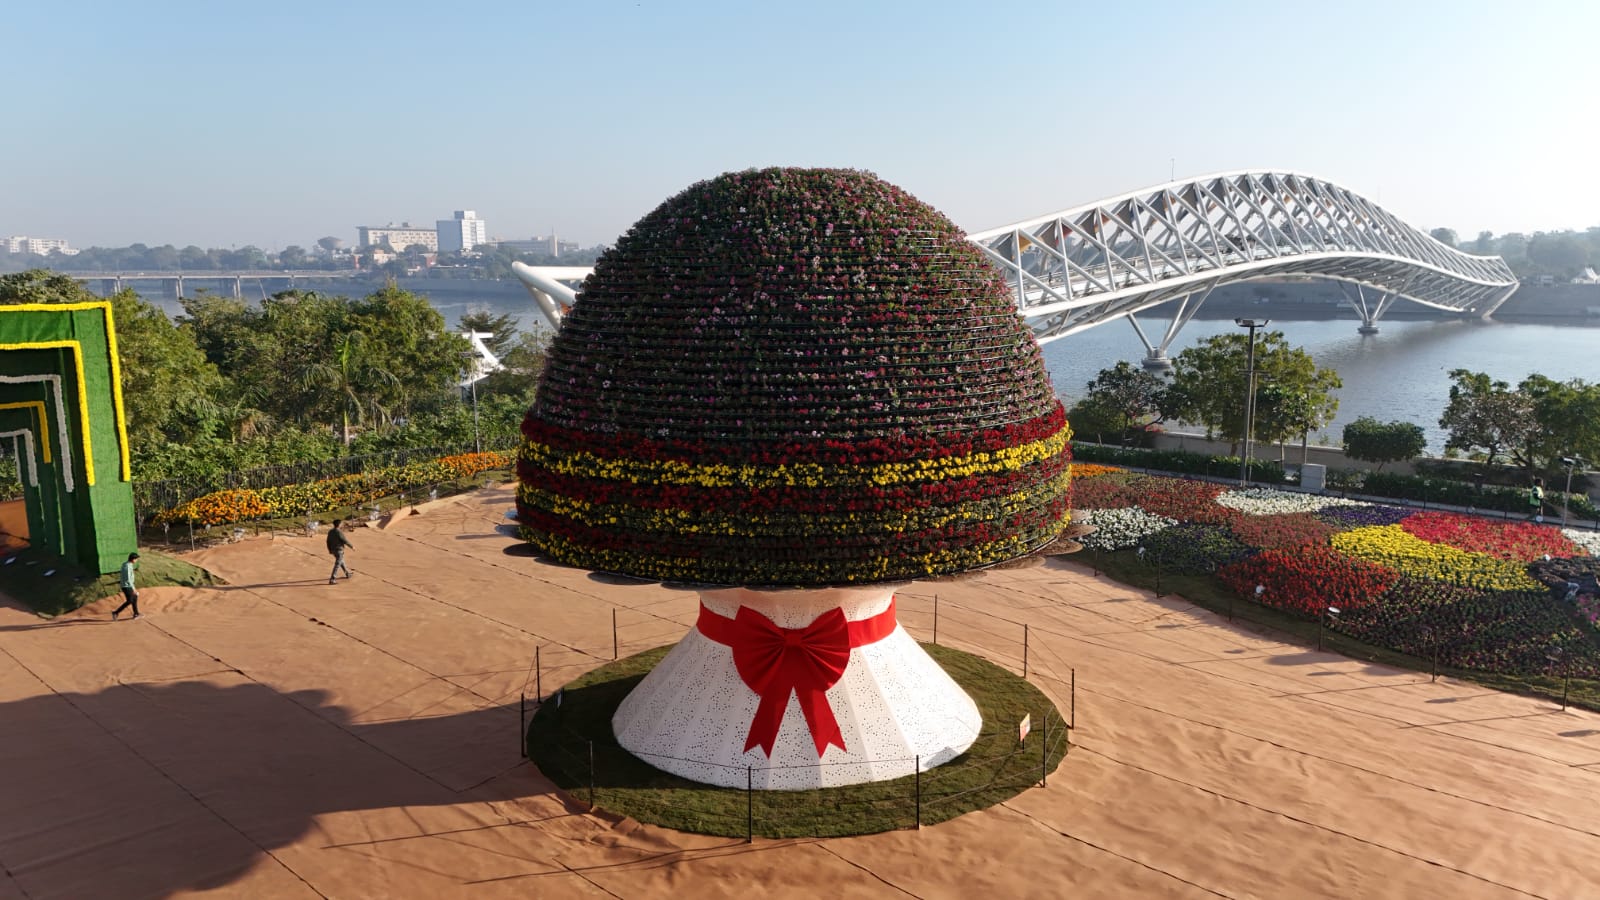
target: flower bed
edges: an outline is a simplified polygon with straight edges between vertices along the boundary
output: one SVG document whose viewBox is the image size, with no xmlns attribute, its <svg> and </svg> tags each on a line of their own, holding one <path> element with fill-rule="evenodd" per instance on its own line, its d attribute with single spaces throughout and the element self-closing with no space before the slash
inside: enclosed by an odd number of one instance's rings
<svg viewBox="0 0 1600 900">
<path fill-rule="evenodd" d="M 1527 563 L 1546 555 L 1560 557 L 1572 556 L 1581 551 L 1554 526 L 1522 522 L 1496 522 L 1476 517 L 1444 512 L 1419 512 L 1406 518 L 1400 525 L 1406 532 L 1428 542 L 1448 545 L 1462 550 L 1489 555 L 1502 560 Z"/>
<path fill-rule="evenodd" d="M 1241 596 L 1258 600 L 1266 605 L 1311 616 L 1321 615 L 1329 605 L 1345 609 L 1357 609 L 1373 603 L 1399 576 L 1386 567 L 1344 554 L 1326 546 L 1304 546 L 1290 549 L 1266 550 L 1246 560 L 1220 569 L 1216 575 L 1224 584 Z M 1259 596 L 1254 591 L 1258 584 L 1265 589 Z"/>
<path fill-rule="evenodd" d="M 1227 491 L 1217 496 L 1216 501 L 1219 505 L 1253 516 L 1282 515 L 1296 513 L 1314 513 L 1330 507 L 1360 507 L 1366 505 L 1360 502 L 1331 496 L 1283 491 L 1270 488 L 1250 488 Z"/>
<path fill-rule="evenodd" d="M 1106 552 L 1132 548 L 1138 546 L 1150 536 L 1177 524 L 1176 520 L 1152 514 L 1137 508 L 1120 509 L 1078 509 L 1073 512 L 1074 523 L 1092 526 L 1094 531 L 1078 539 L 1087 548 Z"/>
<path fill-rule="evenodd" d="M 1071 467 L 1071 474 L 1074 479 L 1084 479 L 1122 473 L 1124 470 L 1118 467 L 1091 463 L 1074 463 Z"/>
<path fill-rule="evenodd" d="M 1592 556 L 1600 556 L 1600 532 L 1578 530 L 1580 529 L 1562 529 L 1562 534 L 1578 548 Z"/>
<path fill-rule="evenodd" d="M 1242 515 L 1231 520 L 1227 527 L 1234 537 L 1248 546 L 1259 549 L 1283 549 L 1308 544 L 1325 546 L 1331 536 L 1338 532 L 1335 527 L 1309 513 L 1298 513 L 1286 515 Z"/>
<path fill-rule="evenodd" d="M 151 521 L 155 525 L 189 522 L 205 527 L 262 519 L 296 517 L 310 512 L 359 506 L 414 488 L 473 476 L 489 470 L 509 467 L 514 459 L 511 452 L 487 452 L 455 455 L 432 460 L 385 467 L 308 483 L 251 489 L 229 489 L 208 494 L 157 514 Z"/>
<path fill-rule="evenodd" d="M 1196 523 L 1183 523 L 1151 535 L 1143 541 L 1149 561 L 1161 566 L 1164 570 L 1180 574 L 1209 574 L 1246 558 L 1254 552 L 1252 548 L 1238 540 L 1221 526 Z"/>
<path fill-rule="evenodd" d="M 1531 578 L 1521 566 L 1480 553 L 1465 551 L 1448 545 L 1430 543 L 1405 531 L 1402 525 L 1364 527 L 1334 535 L 1330 540 L 1333 548 L 1354 557 L 1381 564 L 1406 574 L 1441 582 L 1494 591 L 1538 590 L 1540 584 Z"/>
</svg>

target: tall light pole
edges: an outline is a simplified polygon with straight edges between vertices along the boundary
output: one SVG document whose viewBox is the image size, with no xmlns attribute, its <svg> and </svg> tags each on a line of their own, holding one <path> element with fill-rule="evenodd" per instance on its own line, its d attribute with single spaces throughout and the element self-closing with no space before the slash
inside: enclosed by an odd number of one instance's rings
<svg viewBox="0 0 1600 900">
<path fill-rule="evenodd" d="M 1563 509 L 1562 526 L 1567 527 L 1568 520 L 1572 479 L 1574 468 L 1582 461 L 1576 457 L 1562 457 L 1561 462 L 1565 465 L 1567 472 L 1566 483 L 1563 498 Z"/>
<path fill-rule="evenodd" d="M 481 442 L 479 430 L 478 404 L 476 388 L 478 369 L 477 361 L 479 357 L 475 351 L 467 351 L 462 354 L 466 367 L 466 377 L 469 381 L 469 387 L 471 395 L 474 437 L 474 453 L 481 453 Z"/>
<path fill-rule="evenodd" d="M 1254 378 L 1254 334 L 1256 329 L 1270 325 L 1270 320 L 1258 320 L 1247 318 L 1235 318 L 1235 324 L 1248 330 L 1247 369 L 1247 378 L 1245 408 L 1245 421 L 1243 441 L 1243 452 L 1241 460 L 1240 481 L 1242 485 L 1248 484 L 1255 401 Z"/>
</svg>

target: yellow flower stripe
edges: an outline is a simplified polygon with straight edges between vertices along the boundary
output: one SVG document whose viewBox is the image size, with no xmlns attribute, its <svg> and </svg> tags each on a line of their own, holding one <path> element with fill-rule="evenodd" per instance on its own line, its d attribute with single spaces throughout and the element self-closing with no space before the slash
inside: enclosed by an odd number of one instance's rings
<svg viewBox="0 0 1600 900">
<path fill-rule="evenodd" d="M 624 524 L 631 532 L 720 535 L 737 537 L 770 534 L 793 534 L 796 514 L 778 510 L 771 513 L 744 514 L 676 509 L 643 509 L 623 504 L 594 503 L 521 484 L 517 492 L 525 504 L 594 528 Z M 1040 503 L 1039 498 L 1058 496 L 1067 490 L 1072 476 L 1065 470 L 1044 483 L 1011 493 L 927 509 L 892 509 L 880 512 L 844 512 L 828 514 L 804 514 L 806 534 L 841 534 L 894 533 L 944 528 L 956 522 L 977 522 L 1003 519 Z"/>
<path fill-rule="evenodd" d="M 1500 591 L 1537 590 L 1543 587 L 1528 575 L 1519 564 L 1508 562 L 1483 554 L 1422 540 L 1396 525 L 1362 527 L 1333 535 L 1330 540 L 1334 548 L 1348 555 L 1380 564 L 1407 575 L 1463 585 L 1479 589 Z"/>
<path fill-rule="evenodd" d="M 521 459 L 561 475 L 638 483 L 720 488 L 737 487 L 754 490 L 781 486 L 818 488 L 852 484 L 889 485 L 929 482 L 1014 471 L 1061 454 L 1071 434 L 1065 427 L 1050 437 L 1014 447 L 936 459 L 858 466 L 800 463 L 771 466 L 718 464 L 702 465 L 675 460 L 649 461 L 605 458 L 586 451 L 564 453 L 547 445 L 530 441 L 524 443 Z"/>
</svg>

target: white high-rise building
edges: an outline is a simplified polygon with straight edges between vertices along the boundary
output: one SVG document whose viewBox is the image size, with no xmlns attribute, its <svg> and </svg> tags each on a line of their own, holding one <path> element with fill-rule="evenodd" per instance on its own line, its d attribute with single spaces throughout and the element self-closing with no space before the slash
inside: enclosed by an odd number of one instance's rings
<svg viewBox="0 0 1600 900">
<path fill-rule="evenodd" d="M 438 250 L 442 252 L 457 252 L 470 250 L 477 246 L 488 242 L 486 221 L 479 218 L 474 210 L 456 210 L 453 219 L 437 220 Z"/>
<path fill-rule="evenodd" d="M 11 236 L 3 240 L 6 246 L 7 252 L 15 254 L 32 254 L 45 256 L 57 251 L 65 255 L 75 255 L 78 251 L 69 247 L 67 240 L 63 239 L 48 239 L 32 238 L 25 236 Z"/>
</svg>

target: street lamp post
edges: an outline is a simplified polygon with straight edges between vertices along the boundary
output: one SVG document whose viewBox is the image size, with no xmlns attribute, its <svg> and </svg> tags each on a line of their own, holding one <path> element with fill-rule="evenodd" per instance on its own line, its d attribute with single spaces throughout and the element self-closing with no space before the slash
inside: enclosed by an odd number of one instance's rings
<svg viewBox="0 0 1600 900">
<path fill-rule="evenodd" d="M 1561 461 L 1565 465 L 1567 472 L 1565 488 L 1563 496 L 1563 509 L 1562 526 L 1566 527 L 1568 523 L 1571 489 L 1572 479 L 1575 466 L 1582 461 L 1575 457 L 1563 457 Z"/>
<path fill-rule="evenodd" d="M 1337 621 L 1342 611 L 1337 607 L 1329 605 L 1325 607 L 1325 614 L 1319 617 L 1318 644 L 1317 648 L 1320 652 L 1324 647 L 1324 643 L 1323 638 L 1325 627 Z"/>
<path fill-rule="evenodd" d="M 1270 324 L 1270 320 L 1258 320 L 1247 318 L 1235 318 L 1235 324 L 1248 330 L 1247 375 L 1243 445 L 1240 474 L 1240 485 L 1248 485 L 1255 401 L 1254 378 L 1254 335 L 1256 330 Z"/>
<path fill-rule="evenodd" d="M 477 352 L 467 351 L 461 355 L 466 364 L 466 377 L 469 382 L 469 388 L 471 396 L 474 438 L 474 453 L 482 453 L 479 427 L 478 402 L 476 388 L 478 369 L 477 361 L 478 357 Z"/>
</svg>

